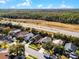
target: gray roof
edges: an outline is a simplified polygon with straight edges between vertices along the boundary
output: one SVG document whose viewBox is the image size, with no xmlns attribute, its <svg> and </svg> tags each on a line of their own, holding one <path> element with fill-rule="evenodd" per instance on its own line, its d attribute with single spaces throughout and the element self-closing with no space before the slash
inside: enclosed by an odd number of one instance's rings
<svg viewBox="0 0 79 59">
<path fill-rule="evenodd" d="M 51 42 L 49 41 L 53 40 L 49 37 L 45 37 L 41 39 L 38 41 L 41 43 Z"/>
<path fill-rule="evenodd" d="M 57 59 L 57 56 L 55 55 L 49 57 L 52 59 Z"/>
<path fill-rule="evenodd" d="M 66 49 L 64 50 L 71 51 L 76 51 L 77 48 L 74 44 L 70 43 L 66 43 L 64 48 Z"/>
<path fill-rule="evenodd" d="M 10 32 L 16 33 L 22 31 L 19 29 L 17 29 Z"/>
<path fill-rule="evenodd" d="M 72 52 L 69 54 L 70 58 L 75 59 L 79 58 L 78 57 L 76 53 L 74 52 Z"/>
<path fill-rule="evenodd" d="M 24 38 L 25 40 L 29 40 L 30 38 L 34 36 L 34 34 L 33 33 L 29 33 L 25 35 Z"/>
<path fill-rule="evenodd" d="M 39 34 L 37 35 L 36 35 L 31 39 L 35 42 L 33 43 L 39 43 L 39 40 L 43 37 Z"/>
</svg>

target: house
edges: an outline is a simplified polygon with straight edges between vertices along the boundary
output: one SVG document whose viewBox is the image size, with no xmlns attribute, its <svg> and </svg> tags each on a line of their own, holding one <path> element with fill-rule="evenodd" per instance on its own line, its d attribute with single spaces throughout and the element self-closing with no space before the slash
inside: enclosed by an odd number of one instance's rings
<svg viewBox="0 0 79 59">
<path fill-rule="evenodd" d="M 45 37 L 43 38 L 39 40 L 38 39 L 38 43 L 44 43 L 51 42 L 53 40 L 49 37 Z"/>
<path fill-rule="evenodd" d="M 65 42 L 60 39 L 53 39 L 52 43 L 55 45 L 61 45 Z"/>
<path fill-rule="evenodd" d="M 71 52 L 75 52 L 77 48 L 74 44 L 70 43 L 66 43 L 64 47 L 65 52 L 65 56 L 66 54 L 68 57 Z"/>
<path fill-rule="evenodd" d="M 33 33 L 29 33 L 24 36 L 24 40 L 26 41 L 33 37 L 35 35 Z"/>
<path fill-rule="evenodd" d="M 8 35 L 7 37 L 5 34 L 0 34 L 0 40 L 2 41 L 6 40 L 4 41 L 12 41 L 12 36 Z"/>
<path fill-rule="evenodd" d="M 64 48 L 65 50 L 66 51 L 71 52 L 75 52 L 77 48 L 74 44 L 70 43 L 66 43 Z"/>
<path fill-rule="evenodd" d="M 59 58 L 55 55 L 51 55 L 51 57 L 49 54 L 45 54 L 44 57 L 47 59 L 56 59 Z"/>
<path fill-rule="evenodd" d="M 9 36 L 5 36 L 4 39 L 5 41 L 12 42 L 12 36 L 8 35 Z"/>
<path fill-rule="evenodd" d="M 45 54 L 44 57 L 47 59 L 51 58 L 50 57 L 50 55 L 49 54 Z"/>
<path fill-rule="evenodd" d="M 21 32 L 20 32 L 15 35 L 17 37 L 15 38 L 23 37 L 28 33 L 23 31 Z"/>
<path fill-rule="evenodd" d="M 53 55 L 49 57 L 51 58 L 49 59 L 57 59 L 59 58 L 55 55 Z"/>
<path fill-rule="evenodd" d="M 20 29 L 16 29 L 9 32 L 9 33 L 13 35 L 16 35 L 14 34 L 18 33 L 22 31 Z"/>
<path fill-rule="evenodd" d="M 5 35 L 4 34 L 0 34 L 0 40 L 4 40 L 3 39 Z"/>
<path fill-rule="evenodd" d="M 76 53 L 75 52 L 71 52 L 69 55 L 70 58 L 73 59 L 78 59 L 78 57 Z"/>
<path fill-rule="evenodd" d="M 33 42 L 34 43 L 40 43 L 38 41 L 42 39 L 43 37 L 39 34 L 37 35 L 36 35 L 31 39 Z"/>
</svg>

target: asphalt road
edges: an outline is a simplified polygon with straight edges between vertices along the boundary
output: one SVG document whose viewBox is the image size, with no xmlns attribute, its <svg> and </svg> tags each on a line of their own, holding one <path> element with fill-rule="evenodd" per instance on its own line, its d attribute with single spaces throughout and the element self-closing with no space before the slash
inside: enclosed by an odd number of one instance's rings
<svg viewBox="0 0 79 59">
<path fill-rule="evenodd" d="M 29 27 L 42 30 L 50 32 L 59 33 L 71 36 L 78 37 L 79 37 L 79 32 L 74 32 L 62 29 L 54 28 L 43 26 L 33 25 L 25 23 L 21 23 L 19 24 L 25 27 Z"/>
<path fill-rule="evenodd" d="M 44 54 L 40 53 L 39 52 L 28 47 L 27 46 L 26 44 L 25 47 L 25 54 L 28 53 L 30 55 L 35 56 L 39 59 L 45 59 Z"/>
<path fill-rule="evenodd" d="M 27 23 L 23 23 L 19 22 L 21 23 L 17 22 L 19 23 L 11 21 L 13 24 L 18 24 L 24 27 L 28 27 L 38 29 L 50 32 L 59 33 L 71 36 L 78 37 L 79 37 L 79 32 L 74 32 L 62 29 L 61 27 L 61 29 L 57 28 L 53 28 L 44 26 L 35 25 Z"/>
</svg>

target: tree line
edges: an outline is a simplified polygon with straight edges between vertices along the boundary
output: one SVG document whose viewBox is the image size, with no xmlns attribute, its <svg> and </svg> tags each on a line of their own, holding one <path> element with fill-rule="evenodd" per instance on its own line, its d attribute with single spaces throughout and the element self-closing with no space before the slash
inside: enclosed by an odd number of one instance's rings
<svg viewBox="0 0 79 59">
<path fill-rule="evenodd" d="M 9 11 L 5 13 L 0 13 L 0 17 L 8 18 L 19 19 L 32 19 L 37 20 L 37 19 L 39 20 L 43 20 L 57 22 L 66 23 L 75 24 L 79 24 L 79 9 L 77 12 L 73 10 L 73 12 L 71 11 L 64 11 L 66 10 L 62 11 L 63 10 L 59 11 L 54 11 L 56 10 L 52 11 L 53 10 L 49 11 L 50 10 L 46 11 L 42 10 L 44 11 L 29 11 L 25 10 L 21 11 L 17 10 L 18 11 L 10 11 L 9 13 Z"/>
</svg>

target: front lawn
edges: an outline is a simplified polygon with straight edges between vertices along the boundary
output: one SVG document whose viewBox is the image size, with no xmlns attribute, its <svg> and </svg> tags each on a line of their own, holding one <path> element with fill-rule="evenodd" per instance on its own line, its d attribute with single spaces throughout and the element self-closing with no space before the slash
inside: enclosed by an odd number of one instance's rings
<svg viewBox="0 0 79 59">
<path fill-rule="evenodd" d="M 42 45 L 38 44 L 30 44 L 29 47 L 33 49 L 38 51 L 41 47 L 40 46 Z"/>
</svg>

